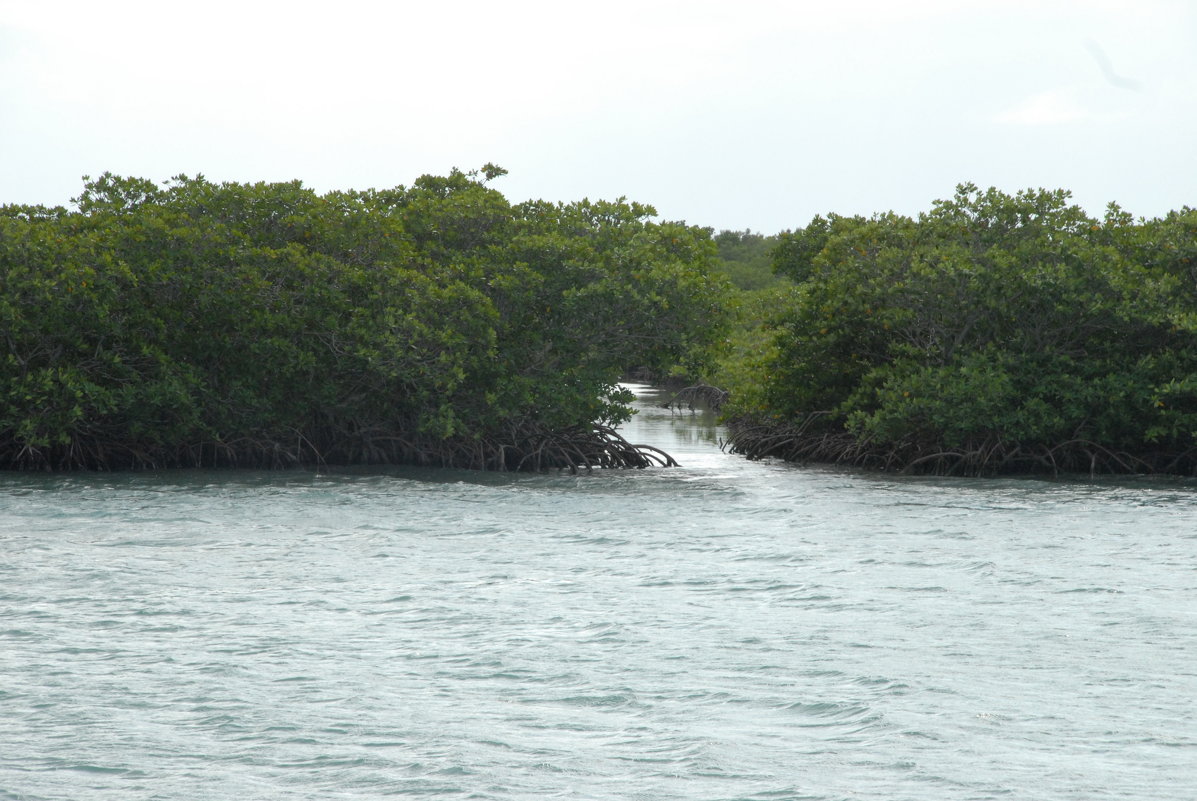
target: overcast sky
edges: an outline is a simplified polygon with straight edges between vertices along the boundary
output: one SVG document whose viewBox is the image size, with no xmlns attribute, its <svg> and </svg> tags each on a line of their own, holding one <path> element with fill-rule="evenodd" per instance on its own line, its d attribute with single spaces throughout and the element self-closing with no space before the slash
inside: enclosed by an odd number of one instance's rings
<svg viewBox="0 0 1197 801">
<path fill-rule="evenodd" d="M 556 0 L 287 3 L 211 0 L 202 3 L 0 0 L 0 203 L 65 204 L 80 192 L 82 175 L 109 171 L 161 181 L 179 173 L 240 182 L 299 180 L 321 191 L 409 184 L 419 175 L 497 163 L 511 172 L 494 184 L 511 200 L 626 197 L 655 206 L 662 217 L 713 227 L 771 232 L 803 226 L 817 213 L 919 212 L 966 180 L 1011 191 L 1028 187 L 1066 188 L 1093 213 L 1110 201 L 1149 218 L 1197 201 L 1197 4 L 1188 0 L 1049 0 L 765 2 L 761 0 L 616 0 L 585 4 Z"/>
</svg>

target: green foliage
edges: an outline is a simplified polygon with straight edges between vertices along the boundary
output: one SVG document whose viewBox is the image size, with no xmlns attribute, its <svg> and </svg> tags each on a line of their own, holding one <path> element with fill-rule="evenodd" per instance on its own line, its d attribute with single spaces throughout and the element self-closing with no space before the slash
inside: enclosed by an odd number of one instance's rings
<svg viewBox="0 0 1197 801">
<path fill-rule="evenodd" d="M 1197 272 L 1193 268 L 1197 214 L 1187 209 L 1159 220 L 1137 222 L 1113 205 L 1104 220 L 1090 218 L 1061 191 L 1025 191 L 1013 196 L 964 184 L 951 200 L 940 201 L 916 219 L 886 213 L 870 218 L 818 217 L 805 229 L 783 235 L 774 255 L 777 270 L 799 283 L 775 330 L 775 353 L 733 389 L 746 388 L 733 412 L 741 421 L 768 420 L 811 437 L 849 436 L 851 459 L 866 462 L 879 453 L 906 454 L 898 463 L 914 464 L 929 454 L 953 453 L 968 471 L 1060 465 L 1066 454 L 1087 453 L 1089 469 L 1099 453 L 1126 469 L 1192 469 L 1197 438 Z"/>
<path fill-rule="evenodd" d="M 422 177 L 408 188 L 317 195 L 299 183 L 241 184 L 178 176 L 164 185 L 106 174 L 86 184 L 73 210 L 9 206 L 0 210 L 0 464 L 12 467 L 116 467 L 179 464 L 282 464 L 313 460 L 362 461 L 403 458 L 453 464 L 502 465 L 515 430 L 582 430 L 627 418 L 627 399 L 615 383 L 626 366 L 699 363 L 708 344 L 721 334 L 723 285 L 707 276 L 713 250 L 706 230 L 652 221 L 653 209 L 627 202 L 512 205 L 486 183 L 504 172 L 490 164 L 477 173 Z"/>
<path fill-rule="evenodd" d="M 766 289 L 787 283 L 784 278 L 774 272 L 771 253 L 779 241 L 778 235 L 768 236 L 747 230 L 743 231 L 723 230 L 713 237 L 717 250 L 718 268 L 727 275 L 734 286 L 740 290 L 753 291 Z"/>
<path fill-rule="evenodd" d="M 778 310 L 787 307 L 793 288 L 784 284 L 763 289 L 733 291 L 730 304 L 733 316 L 733 323 L 722 342 L 713 351 L 716 356 L 709 370 L 700 376 L 702 381 L 721 388 L 734 387 L 738 409 L 762 409 L 764 404 L 763 391 L 765 386 L 759 379 L 776 355 L 776 338 L 773 325 L 777 323 Z"/>
</svg>

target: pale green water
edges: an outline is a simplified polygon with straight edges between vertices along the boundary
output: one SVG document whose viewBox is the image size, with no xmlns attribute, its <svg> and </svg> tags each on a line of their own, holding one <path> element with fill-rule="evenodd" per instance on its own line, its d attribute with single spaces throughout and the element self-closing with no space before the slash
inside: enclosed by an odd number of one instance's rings
<svg viewBox="0 0 1197 801">
<path fill-rule="evenodd" d="M 396 796 L 472 799 L 1177 799 L 1197 796 L 1197 491 L 1187 483 L 905 479 L 746 461 L 719 453 L 710 422 L 649 408 L 630 428 L 630 437 L 666 448 L 685 465 L 675 470 L 521 476 L 406 470 L 330 474 L 179 472 L 134 475 L 0 476 L 0 799 L 369 799 Z"/>
</svg>

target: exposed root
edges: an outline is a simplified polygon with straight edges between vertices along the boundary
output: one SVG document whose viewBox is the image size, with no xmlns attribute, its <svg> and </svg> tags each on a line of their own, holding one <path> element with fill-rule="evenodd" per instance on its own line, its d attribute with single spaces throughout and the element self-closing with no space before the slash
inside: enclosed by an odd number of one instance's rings
<svg viewBox="0 0 1197 801">
<path fill-rule="evenodd" d="M 1114 449 L 1086 439 L 1074 439 L 1053 445 L 1012 443 L 993 435 L 957 448 L 945 448 L 941 444 L 911 439 L 897 442 L 877 443 L 842 430 L 816 432 L 812 424 L 826 412 L 815 412 L 796 424 L 782 424 L 742 418 L 728 422 L 729 438 L 723 448 L 751 459 L 771 457 L 797 462 L 842 464 L 877 470 L 915 474 L 970 476 L 989 476 L 1001 474 L 1150 474 L 1197 475 L 1197 447 L 1179 453 L 1150 451 L 1137 454 Z"/>
<path fill-rule="evenodd" d="M 669 401 L 662 405 L 663 408 L 680 410 L 684 407 L 692 411 L 699 407 L 714 411 L 718 411 L 727 401 L 729 397 L 728 391 L 703 383 L 681 389 Z"/>
<path fill-rule="evenodd" d="M 500 471 L 591 470 L 595 468 L 637 468 L 678 466 L 672 456 L 650 445 L 630 443 L 612 427 L 599 425 L 558 430 L 535 423 L 510 424 L 504 432 L 482 437 L 459 437 L 444 439 L 377 426 L 343 425 L 334 430 L 302 431 L 294 428 L 277 438 L 264 435 L 212 440 L 171 447 L 155 444 L 122 442 L 97 436 L 76 439 L 61 445 L 36 447 L 10 439 L 0 442 L 0 470 L 132 470 L 174 467 L 234 467 L 275 469 L 293 467 L 362 464 L 404 464 Z"/>
</svg>

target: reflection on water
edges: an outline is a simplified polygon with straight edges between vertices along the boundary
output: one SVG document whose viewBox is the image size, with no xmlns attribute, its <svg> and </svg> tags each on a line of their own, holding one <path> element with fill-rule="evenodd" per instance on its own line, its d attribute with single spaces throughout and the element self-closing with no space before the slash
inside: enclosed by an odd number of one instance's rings
<svg viewBox="0 0 1197 801">
<path fill-rule="evenodd" d="M 662 406 L 674 397 L 675 392 L 637 384 L 626 384 L 638 394 L 637 413 L 620 431 L 630 441 L 662 447 L 680 460 L 680 454 L 691 454 L 706 458 L 712 454 L 712 449 L 717 451 L 725 434 L 723 427 L 718 424 L 718 415 L 710 410 L 699 408 L 667 409 Z"/>
</svg>

